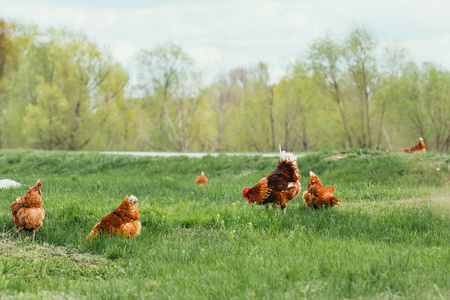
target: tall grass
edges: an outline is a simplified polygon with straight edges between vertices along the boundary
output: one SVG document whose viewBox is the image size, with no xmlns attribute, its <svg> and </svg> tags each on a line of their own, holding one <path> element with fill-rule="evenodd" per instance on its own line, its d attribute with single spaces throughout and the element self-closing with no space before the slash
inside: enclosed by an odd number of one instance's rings
<svg viewBox="0 0 450 300">
<path fill-rule="evenodd" d="M 0 295 L 27 298 L 61 298 L 68 297 L 98 299 L 148 298 L 207 299 L 239 298 L 262 299 L 285 298 L 450 298 L 450 254 L 448 243 L 450 239 L 449 188 L 449 155 L 432 153 L 412 155 L 351 149 L 344 158 L 336 159 L 333 152 L 322 152 L 299 158 L 303 191 L 307 184 L 311 170 L 318 174 L 325 185 L 334 185 L 341 205 L 330 209 L 316 210 L 307 208 L 300 197 L 288 203 L 286 214 L 263 206 L 249 205 L 240 193 L 243 187 L 252 186 L 275 167 L 278 159 L 255 156 L 223 156 L 197 159 L 183 157 L 165 158 L 114 156 L 91 153 L 24 151 L 4 151 L 0 152 L 0 176 L 24 183 L 20 188 L 0 190 L 0 222 L 4 227 L 0 247 Z M 142 227 L 141 235 L 135 240 L 103 237 L 85 245 L 84 239 L 96 222 L 116 208 L 127 194 L 138 196 Z M 43 227 L 37 232 L 35 245 L 14 234 L 10 205 L 17 195 L 23 195 L 38 178 L 42 179 L 43 198 L 46 215 Z M 197 187 L 194 180 L 203 170 L 209 179 L 206 187 Z"/>
</svg>

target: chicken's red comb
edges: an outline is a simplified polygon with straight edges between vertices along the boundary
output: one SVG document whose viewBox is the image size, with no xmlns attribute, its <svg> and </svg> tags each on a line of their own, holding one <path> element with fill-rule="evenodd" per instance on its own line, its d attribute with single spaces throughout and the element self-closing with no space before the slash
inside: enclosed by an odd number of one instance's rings
<svg viewBox="0 0 450 300">
<path fill-rule="evenodd" d="M 244 198 L 247 198 L 246 193 L 247 195 L 247 193 L 251 188 L 250 187 L 246 187 L 242 190 L 242 194 Z"/>
</svg>

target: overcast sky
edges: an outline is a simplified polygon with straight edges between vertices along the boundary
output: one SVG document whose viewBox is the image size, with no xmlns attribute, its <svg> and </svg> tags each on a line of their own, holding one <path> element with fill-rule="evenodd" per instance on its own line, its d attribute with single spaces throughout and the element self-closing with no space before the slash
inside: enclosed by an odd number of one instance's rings
<svg viewBox="0 0 450 300">
<path fill-rule="evenodd" d="M 152 48 L 167 42 L 178 44 L 198 62 L 200 68 L 207 74 L 216 74 L 238 66 L 251 66 L 260 61 L 267 62 L 273 81 L 279 80 L 287 64 L 304 56 L 309 45 L 317 38 L 322 37 L 327 33 L 338 36 L 344 36 L 354 24 L 365 26 L 376 33 L 378 40 L 399 42 L 409 50 L 412 59 L 419 61 L 432 61 L 450 69 L 450 0 L 349 0 L 335 1 L 331 0 L 267 1 L 245 0 L 212 1 L 200 0 L 181 1 L 109 0 L 24 0 L 0 0 L 0 18 L 17 21 L 21 23 L 39 25 L 41 29 L 53 26 L 61 26 L 77 32 L 82 32 L 102 46 L 109 47 L 115 58 L 128 69 L 137 50 L 145 48 Z"/>
</svg>

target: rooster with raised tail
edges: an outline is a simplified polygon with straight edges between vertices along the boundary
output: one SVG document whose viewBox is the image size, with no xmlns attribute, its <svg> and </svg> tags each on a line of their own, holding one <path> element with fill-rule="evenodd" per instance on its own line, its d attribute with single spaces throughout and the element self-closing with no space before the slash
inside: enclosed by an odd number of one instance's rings
<svg viewBox="0 0 450 300">
<path fill-rule="evenodd" d="M 280 145 L 280 159 L 274 171 L 270 174 L 259 181 L 253 188 L 247 187 L 242 190 L 243 197 L 247 199 L 249 203 L 253 203 L 261 204 L 272 203 L 272 207 L 279 205 L 284 212 L 288 201 L 292 200 L 300 193 L 301 187 L 299 180 L 301 178 L 297 163 L 297 157 L 292 153 L 282 151 Z"/>
</svg>

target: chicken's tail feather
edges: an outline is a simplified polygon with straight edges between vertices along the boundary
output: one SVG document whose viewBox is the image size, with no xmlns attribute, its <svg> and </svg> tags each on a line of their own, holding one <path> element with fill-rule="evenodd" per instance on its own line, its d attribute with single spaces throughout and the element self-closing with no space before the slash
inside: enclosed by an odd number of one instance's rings
<svg viewBox="0 0 450 300">
<path fill-rule="evenodd" d="M 87 243 L 89 239 L 94 238 L 96 237 L 98 233 L 98 230 L 95 226 L 92 231 L 86 236 L 86 240 L 85 243 Z"/>
<path fill-rule="evenodd" d="M 308 206 L 312 203 L 312 201 L 311 196 L 308 191 L 306 191 L 304 192 L 302 197 L 307 207 Z"/>
<path fill-rule="evenodd" d="M 302 198 L 305 199 L 308 197 L 308 191 L 305 191 L 303 194 Z"/>
<path fill-rule="evenodd" d="M 281 144 L 279 145 L 280 155 L 280 160 L 287 161 L 295 162 L 296 165 L 297 158 L 294 154 L 290 152 L 286 152 L 286 151 L 281 149 Z"/>
</svg>

